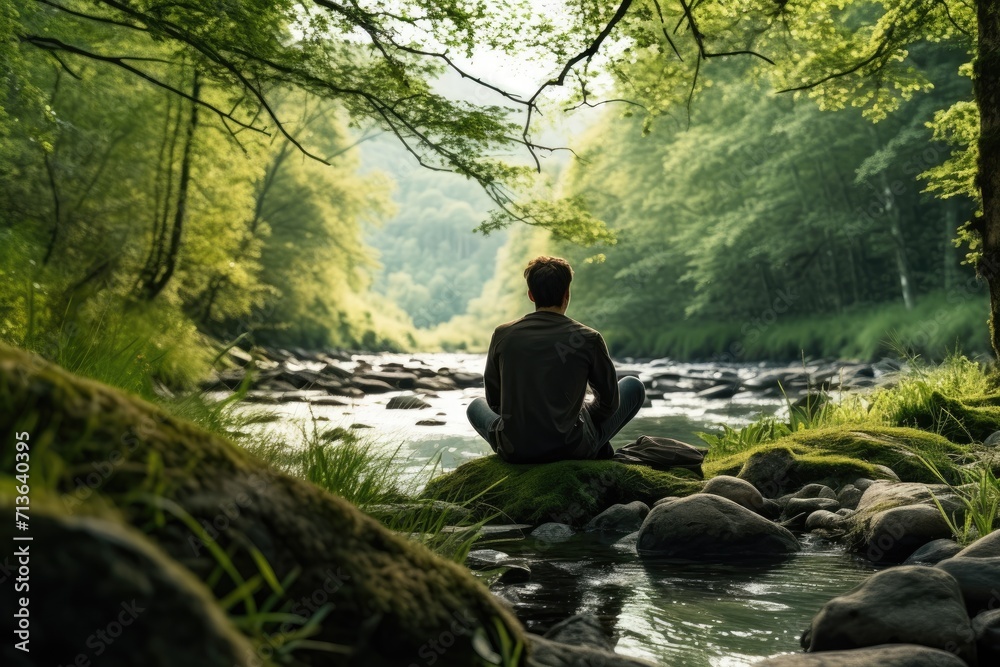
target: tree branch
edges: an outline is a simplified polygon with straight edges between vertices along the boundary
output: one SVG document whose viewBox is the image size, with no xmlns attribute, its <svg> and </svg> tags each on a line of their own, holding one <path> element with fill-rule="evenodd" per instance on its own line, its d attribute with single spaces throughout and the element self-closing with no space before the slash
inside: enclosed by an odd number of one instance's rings
<svg viewBox="0 0 1000 667">
<path fill-rule="evenodd" d="M 94 53 L 66 43 L 54 38 L 30 35 L 24 35 L 19 38 L 21 42 L 29 43 L 41 49 L 49 51 L 62 51 L 90 59 L 115 65 L 136 75 L 154 85 L 202 106 L 210 110 L 221 118 L 229 120 L 242 127 L 269 136 L 268 130 L 247 124 L 228 113 L 203 100 L 196 99 L 187 93 L 125 62 L 127 60 L 141 60 L 141 58 L 110 56 Z"/>
</svg>

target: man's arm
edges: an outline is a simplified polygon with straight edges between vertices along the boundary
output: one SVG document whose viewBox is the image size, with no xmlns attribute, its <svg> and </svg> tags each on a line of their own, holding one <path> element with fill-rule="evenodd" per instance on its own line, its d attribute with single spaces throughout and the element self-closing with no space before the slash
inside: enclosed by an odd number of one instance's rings
<svg viewBox="0 0 1000 667">
<path fill-rule="evenodd" d="M 620 400 L 616 371 L 605 342 L 601 335 L 597 334 L 594 344 L 594 350 L 588 376 L 588 382 L 595 395 L 595 399 L 589 408 L 590 415 L 595 423 L 599 423 L 608 418 L 618 408 Z"/>
<path fill-rule="evenodd" d="M 484 381 L 487 405 L 495 412 L 500 413 L 501 387 L 499 368 L 499 360 L 496 350 L 496 331 L 494 331 L 488 350 L 484 375 Z"/>
</svg>

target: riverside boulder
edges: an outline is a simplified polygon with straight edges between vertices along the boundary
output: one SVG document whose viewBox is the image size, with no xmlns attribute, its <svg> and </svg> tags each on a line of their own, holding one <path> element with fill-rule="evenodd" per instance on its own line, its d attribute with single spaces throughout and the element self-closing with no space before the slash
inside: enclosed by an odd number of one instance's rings
<svg viewBox="0 0 1000 667">
<path fill-rule="evenodd" d="M 703 485 L 685 472 L 661 472 L 645 466 L 624 464 L 609 460 L 564 461 L 542 464 L 509 464 L 492 455 L 468 461 L 452 471 L 430 481 L 425 492 L 428 497 L 445 499 L 473 508 L 479 516 L 502 522 L 526 523 L 536 525 L 548 522 L 564 523 L 576 527 L 582 527 L 603 511 L 614 505 L 639 501 L 649 506 L 662 497 L 695 494 Z"/>
<path fill-rule="evenodd" d="M 727 475 L 719 475 L 708 480 L 701 492 L 726 498 L 760 515 L 764 506 L 764 499 L 759 490 L 750 483 L 742 479 Z"/>
<path fill-rule="evenodd" d="M 325 664 L 399 665 L 418 661 L 428 639 L 448 632 L 455 641 L 438 665 L 472 665 L 486 649 L 500 653 L 525 641 L 520 623 L 466 569 L 389 530 L 342 499 L 304 481 L 280 474 L 229 442 L 134 397 L 74 375 L 27 353 L 0 347 L 0 439 L 13 443 L 15 433 L 29 432 L 32 439 L 33 493 L 51 493 L 60 511 L 70 515 L 93 503 L 116 508 L 126 522 L 149 530 L 147 537 L 203 582 L 219 566 L 208 545 L 213 541 L 229 553 L 232 568 L 244 581 L 260 577 L 264 560 L 277 581 L 286 583 L 281 604 L 293 605 L 306 599 L 314 610 L 330 604 L 310 639 L 337 645 L 343 652 L 324 655 Z M 13 448 L 0 448 L 0 466 L 13 469 Z M 271 587 L 264 584 L 255 596 L 258 606 L 271 596 Z M 224 595 L 235 583 L 224 577 L 218 595 Z M 42 624 L 46 612 L 39 610 L 34 618 Z"/>
<path fill-rule="evenodd" d="M 710 494 L 696 494 L 652 509 L 640 528 L 636 551 L 641 555 L 688 561 L 736 561 L 746 559 L 782 557 L 801 550 L 798 541 L 789 531 L 728 499 Z"/>
<path fill-rule="evenodd" d="M 936 568 L 920 566 L 900 566 L 876 573 L 851 592 L 828 601 L 814 617 L 811 626 L 803 640 L 809 652 L 841 651 L 887 644 L 916 644 L 955 653 L 970 665 L 976 665 L 976 650 L 970 622 L 958 583 L 952 576 Z"/>
<path fill-rule="evenodd" d="M 909 505 L 890 508 L 873 514 L 860 522 L 862 533 L 856 548 L 872 562 L 898 564 L 905 560 L 919 548 L 934 540 L 950 538 L 952 534 L 950 526 L 936 507 L 928 505 Z"/>
<path fill-rule="evenodd" d="M 965 450 L 937 434 L 912 428 L 866 426 L 838 426 L 802 430 L 768 443 L 719 458 L 705 464 L 705 476 L 735 475 L 752 483 L 766 497 L 773 498 L 801 489 L 805 484 L 820 483 L 837 489 L 859 478 L 892 479 L 892 471 L 904 481 L 931 483 L 938 482 L 937 478 L 913 453 L 918 452 L 933 463 L 951 484 L 960 481 L 954 460 L 967 455 Z M 886 466 L 890 472 L 878 466 Z"/>
<path fill-rule="evenodd" d="M 1000 558 L 992 557 L 955 557 L 939 561 L 934 567 L 948 573 L 957 581 L 970 616 L 974 616 L 982 612 L 1000 607 Z"/>
<path fill-rule="evenodd" d="M 606 534 L 627 534 L 637 531 L 650 510 L 647 505 L 639 501 L 634 501 L 627 504 L 616 504 L 604 511 L 585 525 L 584 529 L 588 531 L 599 532 Z"/>
<path fill-rule="evenodd" d="M 131 667 L 135 665 L 183 665 L 187 667 L 247 667 L 260 661 L 251 643 L 236 630 L 222 612 L 207 587 L 139 533 L 110 518 L 59 515 L 59 510 L 38 502 L 37 494 L 31 507 L 30 532 L 32 542 L 13 542 L 13 521 L 0 523 L 0 537 L 5 543 L 30 547 L 30 654 L 17 651 L 12 640 L 4 641 L 0 654 L 4 665 L 75 665 L 95 662 L 106 667 Z M 14 616 L 15 594 L 0 595 L 0 612 L 6 620 Z M 1 504 L 6 516 L 14 516 L 13 504 Z"/>
</svg>

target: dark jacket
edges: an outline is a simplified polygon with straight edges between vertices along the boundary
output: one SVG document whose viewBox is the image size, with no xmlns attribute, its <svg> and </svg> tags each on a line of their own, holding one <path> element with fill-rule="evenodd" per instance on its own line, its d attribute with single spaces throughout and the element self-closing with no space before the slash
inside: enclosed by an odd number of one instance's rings
<svg viewBox="0 0 1000 667">
<path fill-rule="evenodd" d="M 615 411 L 619 404 L 617 377 L 604 340 L 600 333 L 564 315 L 547 311 L 536 311 L 517 320 L 497 327 L 490 343 L 484 376 L 487 402 L 502 417 L 496 429 L 494 447 L 505 460 L 512 462 L 544 462 L 565 459 L 592 459 L 596 451 L 595 428 Z M 596 399 L 585 406 L 584 400 L 588 383 Z"/>
</svg>

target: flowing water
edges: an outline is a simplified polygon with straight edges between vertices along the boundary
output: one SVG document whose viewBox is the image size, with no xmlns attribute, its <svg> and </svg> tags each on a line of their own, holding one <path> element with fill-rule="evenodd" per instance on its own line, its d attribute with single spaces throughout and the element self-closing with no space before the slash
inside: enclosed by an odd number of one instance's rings
<svg viewBox="0 0 1000 667">
<path fill-rule="evenodd" d="M 618 641 L 616 651 L 665 665 L 727 667 L 746 665 L 767 656 L 799 650 L 798 638 L 823 603 L 862 582 L 874 569 L 843 552 L 839 546 L 804 536 L 802 553 L 782 562 L 768 565 L 670 564 L 640 560 L 631 545 L 617 545 L 580 533 L 567 542 L 552 545 L 530 538 L 483 545 L 524 561 L 533 572 L 530 583 L 494 587 L 494 592 L 508 600 L 531 631 L 539 632 L 577 612 L 594 612 Z M 276 406 L 286 426 L 317 417 L 325 427 L 367 425 L 356 432 L 387 452 L 396 452 L 403 469 L 415 476 L 425 474 L 433 461 L 444 471 L 491 452 L 466 421 L 465 408 L 483 389 L 441 392 L 425 399 L 432 407 L 419 410 L 389 410 L 384 406 L 393 394 L 367 396 L 344 407 L 309 406 L 301 402 Z M 612 442 L 617 445 L 634 440 L 640 434 L 667 436 L 698 444 L 697 431 L 718 431 L 721 424 L 740 427 L 762 414 L 779 414 L 787 404 L 782 396 L 738 395 L 731 399 L 701 399 L 692 392 L 676 392 L 654 400 Z M 429 354 L 419 358 L 430 367 L 482 372 L 483 355 Z M 385 355 L 363 357 L 374 365 L 387 362 L 410 363 L 411 355 Z M 759 364 L 726 367 L 747 378 L 761 370 Z M 663 369 L 653 364 L 627 364 L 640 374 Z M 444 422 L 439 426 L 418 426 L 415 422 L 430 418 Z M 711 365 L 701 364 L 698 372 L 711 371 Z"/>
</svg>

